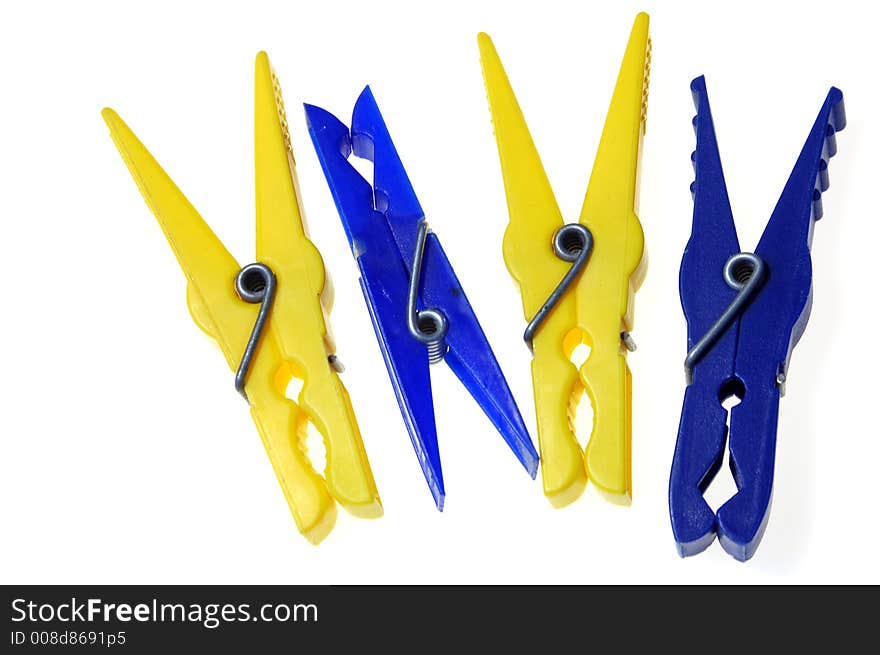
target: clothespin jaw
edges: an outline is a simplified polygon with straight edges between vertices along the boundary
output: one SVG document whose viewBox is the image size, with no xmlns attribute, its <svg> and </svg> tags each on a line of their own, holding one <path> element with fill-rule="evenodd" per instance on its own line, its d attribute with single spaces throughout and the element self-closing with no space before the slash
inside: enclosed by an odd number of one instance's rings
<svg viewBox="0 0 880 655">
<path fill-rule="evenodd" d="M 434 308 L 446 317 L 448 328 L 444 339 L 447 351 L 443 358 L 489 418 L 522 465 L 532 478 L 536 477 L 539 458 L 497 360 L 437 235 L 429 231 L 426 238 L 419 283 L 419 297 L 423 307 Z M 354 106 L 351 131 L 355 155 L 374 161 L 374 203 L 380 207 L 394 236 L 397 248 L 409 276 L 413 276 L 413 258 L 418 238 L 419 228 L 425 217 L 371 90 L 366 87 Z"/>
<path fill-rule="evenodd" d="M 590 229 L 595 243 L 590 260 L 576 289 L 578 324 L 592 353 L 580 368 L 580 378 L 594 406 L 594 430 L 585 453 L 585 464 L 589 479 L 610 499 L 627 504 L 631 499 L 631 376 L 626 359 L 629 345 L 625 336 L 633 329 L 634 295 L 644 279 L 647 267 L 643 232 L 637 216 L 641 149 L 646 123 L 651 48 L 648 15 L 641 12 L 635 20 L 612 98 L 579 222 Z"/>
<path fill-rule="evenodd" d="M 352 154 L 352 140 L 349 128 L 328 111 L 312 105 L 304 105 L 308 129 L 359 270 L 361 287 L 402 415 L 427 482 L 438 508 L 442 508 L 445 495 L 436 429 L 428 359 L 425 346 L 409 336 L 407 330 L 407 274 L 389 226 L 383 215 L 375 209 L 373 188 L 347 160 Z"/>
<path fill-rule="evenodd" d="M 355 104 L 350 129 L 323 109 L 306 104 L 306 117 L 315 147 L 361 273 L 361 284 L 399 404 L 412 441 L 438 509 L 442 509 L 445 496 L 433 410 L 428 362 L 444 359 L 495 426 L 531 477 L 536 476 L 538 458 L 504 376 L 436 234 L 428 232 L 424 215 L 371 90 L 366 87 Z M 446 326 L 442 346 L 417 340 L 407 326 L 408 293 L 415 277 L 419 316 L 425 311 L 440 313 Z M 351 155 L 370 160 L 374 166 L 373 184 L 363 179 L 347 159 Z"/>
<path fill-rule="evenodd" d="M 579 222 L 592 233 L 593 247 L 582 273 L 568 291 L 562 294 L 532 339 L 532 372 L 545 494 L 555 507 L 566 506 L 582 493 L 588 476 L 609 499 L 627 504 L 631 497 L 631 385 L 623 339 L 632 328 L 633 296 L 645 275 L 644 238 L 637 216 L 639 165 L 645 123 L 650 62 L 649 18 L 643 13 L 636 17 L 620 70 Z M 478 37 L 485 83 L 499 152 L 510 219 L 503 241 L 504 259 L 521 292 L 524 315 L 529 322 L 538 314 L 572 266 L 554 253 L 554 240 L 565 224 L 504 68 L 488 35 Z M 572 417 L 582 393 L 588 393 L 594 409 L 594 427 L 586 452 L 582 452 L 572 428 Z M 576 369 L 570 358 L 579 344 L 590 346 L 590 356 Z"/>
<path fill-rule="evenodd" d="M 330 362 L 334 344 L 324 321 L 333 295 L 328 291 L 321 257 L 307 237 L 299 203 L 294 162 L 278 83 L 265 52 L 257 55 L 255 77 L 255 145 L 258 260 L 274 273 L 277 289 L 263 334 L 258 342 L 244 386 L 254 420 L 300 532 L 316 545 L 329 534 L 336 520 L 336 500 L 352 513 L 364 517 L 380 517 L 382 509 L 348 395 Z M 118 149 L 167 238 L 187 278 L 187 302 L 195 322 L 218 343 L 232 371 L 238 369 L 260 309 L 240 298 L 235 286 L 240 267 L 148 151 L 114 111 L 105 108 L 103 114 Z M 314 470 L 305 453 L 305 438 L 309 421 L 323 434 L 327 453 L 325 479 Z M 293 376 L 303 379 L 303 389 L 295 402 L 286 398 L 286 386 Z"/>
<path fill-rule="evenodd" d="M 691 382 L 686 389 L 670 484 L 669 496 L 673 528 L 679 553 L 684 557 L 705 550 L 715 539 L 715 514 L 702 495 L 722 466 L 727 432 L 727 412 L 719 400 L 735 390 L 733 379 L 739 322 L 738 318 L 716 341 L 714 345 L 691 370 Z M 693 122 L 697 145 L 691 157 L 695 175 L 691 188 L 694 203 L 692 229 L 682 260 L 679 280 L 680 296 L 687 324 L 689 352 L 736 297 L 736 292 L 727 285 L 722 274 L 726 261 L 740 249 L 722 167 L 705 80 L 702 76 L 692 81 L 691 88 L 696 110 Z M 723 382 L 729 387 L 720 389 Z"/>
<path fill-rule="evenodd" d="M 717 533 L 723 548 L 738 560 L 747 560 L 755 553 L 766 528 L 771 500 L 779 401 L 785 385 L 791 352 L 802 333 L 810 312 L 812 270 L 809 250 L 814 222 L 821 217 L 821 193 L 828 188 L 828 161 L 836 152 L 835 134 L 846 125 L 841 91 L 831 88 L 754 254 L 767 272 L 754 295 L 693 366 L 685 397 L 670 482 L 670 516 L 679 553 L 683 556 L 694 555 L 709 546 Z M 682 302 L 688 322 L 688 344 L 691 351 L 740 293 L 727 282 L 721 271 L 738 256 L 739 247 L 725 186 L 703 77 L 691 83 L 697 109 L 695 167 L 693 231 L 682 262 L 680 283 Z M 738 492 L 714 513 L 702 495 L 723 463 L 725 440 L 729 440 L 730 462 Z M 730 410 L 729 428 L 721 401 L 736 395 L 741 401 Z M 747 281 L 755 270 L 732 269 L 735 278 Z"/>
</svg>

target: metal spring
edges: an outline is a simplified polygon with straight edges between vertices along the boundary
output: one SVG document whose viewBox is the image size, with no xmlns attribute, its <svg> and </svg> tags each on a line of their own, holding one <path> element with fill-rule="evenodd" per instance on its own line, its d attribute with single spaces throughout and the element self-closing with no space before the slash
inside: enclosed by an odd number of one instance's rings
<svg viewBox="0 0 880 655">
<path fill-rule="evenodd" d="M 588 227 L 575 223 L 565 225 L 558 230 L 554 236 L 553 243 L 554 254 L 561 259 L 573 263 L 569 269 L 545 302 L 528 324 L 522 337 L 533 353 L 533 340 L 536 333 L 565 293 L 578 277 L 588 261 L 593 248 L 593 237 Z"/>
<path fill-rule="evenodd" d="M 766 264 L 760 257 L 752 253 L 741 252 L 730 257 L 724 266 L 723 273 L 725 282 L 733 289 L 739 291 L 732 302 L 688 352 L 684 362 L 687 384 L 691 384 L 693 380 L 693 369 L 731 324 L 742 312 L 749 301 L 763 283 L 767 273 Z"/>
<path fill-rule="evenodd" d="M 448 349 L 445 339 L 449 326 L 447 318 L 438 310 L 433 308 L 417 309 L 418 293 L 426 239 L 428 232 L 428 226 L 426 221 L 422 220 L 419 226 L 414 253 L 407 298 L 407 326 L 411 335 L 426 346 L 430 365 L 437 363 L 443 359 Z"/>
<path fill-rule="evenodd" d="M 277 284 L 275 275 L 271 268 L 261 263 L 253 263 L 242 268 L 235 277 L 235 288 L 238 295 L 243 301 L 253 304 L 260 303 L 260 308 L 235 376 L 235 389 L 248 401 L 245 386 L 249 370 L 258 345 L 267 322 L 274 300 Z"/>
</svg>

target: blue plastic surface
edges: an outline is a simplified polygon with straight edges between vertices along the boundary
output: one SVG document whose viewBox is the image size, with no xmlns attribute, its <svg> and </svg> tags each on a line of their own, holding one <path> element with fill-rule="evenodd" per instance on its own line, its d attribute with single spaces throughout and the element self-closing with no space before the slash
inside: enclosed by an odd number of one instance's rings
<svg viewBox="0 0 880 655">
<path fill-rule="evenodd" d="M 351 131 L 331 113 L 311 105 L 305 105 L 308 128 L 361 274 L 361 285 L 394 390 L 410 437 L 437 507 L 442 511 L 445 493 L 436 431 L 427 348 L 410 334 L 407 327 L 407 290 L 418 231 L 424 215 L 371 91 L 366 87 L 354 106 Z M 446 362 L 473 396 L 532 478 L 537 474 L 538 456 L 502 371 L 435 233 L 427 234 L 419 292 L 419 307 L 432 307 L 442 312 L 448 321 Z M 372 185 L 347 161 L 351 154 L 374 162 L 374 180 Z"/>
<path fill-rule="evenodd" d="M 766 263 L 769 276 L 745 310 L 693 369 L 693 381 L 686 389 L 669 486 L 670 517 L 677 546 L 682 557 L 697 554 L 710 545 L 717 534 L 724 549 L 739 561 L 751 558 L 764 534 L 771 502 L 780 389 L 778 381 L 787 375 L 790 356 L 808 321 L 811 306 L 812 270 L 810 251 L 814 222 L 822 217 L 821 193 L 828 188 L 827 163 L 836 152 L 835 133 L 845 127 L 844 99 L 840 90 L 832 86 L 755 251 Z M 680 268 L 680 295 L 688 326 L 688 349 L 702 336 L 737 295 L 724 281 L 722 271 L 729 257 L 740 251 L 721 164 L 704 77 L 698 77 L 690 84 L 697 112 L 694 121 L 697 148 L 692 156 L 695 171 L 693 227 Z M 722 465 L 725 442 L 729 442 L 730 462 L 737 492 L 714 513 L 702 495 Z M 721 402 L 734 394 L 742 401 L 731 409 L 728 434 L 727 413 Z"/>
</svg>

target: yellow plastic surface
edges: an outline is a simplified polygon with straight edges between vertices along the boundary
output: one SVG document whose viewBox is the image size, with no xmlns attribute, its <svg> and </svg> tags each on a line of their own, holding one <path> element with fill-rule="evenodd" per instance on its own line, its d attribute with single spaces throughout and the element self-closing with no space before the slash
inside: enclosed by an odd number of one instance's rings
<svg viewBox="0 0 880 655">
<path fill-rule="evenodd" d="M 649 17 L 641 12 L 635 19 L 606 120 L 579 222 L 589 228 L 595 240 L 591 257 L 577 282 L 563 297 L 534 337 L 532 369 L 544 492 L 555 507 L 563 507 L 581 496 L 588 478 L 611 500 L 627 505 L 631 499 L 631 378 L 620 333 L 633 329 L 633 298 L 646 273 L 643 232 L 637 216 L 640 152 L 645 125 L 650 58 Z M 571 266 L 555 256 L 552 239 L 564 221 L 510 83 L 488 34 L 478 35 L 482 65 L 500 158 L 510 219 L 503 241 L 504 262 L 521 290 L 524 315 L 530 321 Z M 575 407 L 585 391 L 590 397 L 594 414 L 593 429 L 585 452 L 581 451 L 573 426 Z M 582 343 L 590 348 L 590 355 L 578 370 L 570 359 L 576 346 Z"/>
<path fill-rule="evenodd" d="M 335 349 L 326 321 L 332 302 L 332 290 L 320 254 L 308 238 L 299 201 L 295 167 L 279 85 L 265 52 L 256 58 L 255 103 L 256 232 L 257 260 L 273 268 L 278 285 L 272 310 L 245 383 L 251 412 L 300 532 L 315 545 L 327 536 L 336 522 L 336 501 L 357 517 L 380 517 L 383 511 L 347 391 L 327 359 Z M 131 130 L 111 108 L 101 112 L 122 157 L 162 229 L 187 278 L 187 302 L 195 323 L 217 342 L 232 372 L 237 369 L 260 306 L 240 301 L 233 286 L 239 265 Z M 326 448 L 326 467 L 323 478 L 313 468 L 306 454 L 305 439 L 309 420 L 322 433 Z M 286 397 L 286 388 L 293 375 L 305 381 L 296 403 Z"/>
</svg>

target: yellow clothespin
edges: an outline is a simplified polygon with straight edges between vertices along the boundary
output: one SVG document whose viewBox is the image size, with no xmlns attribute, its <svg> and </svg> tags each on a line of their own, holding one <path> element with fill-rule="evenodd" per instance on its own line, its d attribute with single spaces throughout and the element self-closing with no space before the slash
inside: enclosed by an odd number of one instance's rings
<svg viewBox="0 0 880 655">
<path fill-rule="evenodd" d="M 255 87 L 256 250 L 258 263 L 240 268 L 235 260 L 126 124 L 109 107 L 102 112 L 117 147 L 187 277 L 187 303 L 195 323 L 218 343 L 231 370 L 236 371 L 236 387 L 250 403 L 251 413 L 301 534 L 317 545 L 332 529 L 337 515 L 334 499 L 356 517 L 381 517 L 382 509 L 348 394 L 338 376 L 334 341 L 325 321 L 332 305 L 332 288 L 319 253 L 308 237 L 299 200 L 295 166 L 280 88 L 266 53 L 260 52 L 256 58 Z M 305 437 L 310 420 L 325 440 L 327 464 L 323 479 L 314 469 L 306 456 Z M 297 402 L 286 399 L 286 387 L 293 376 L 304 381 Z"/>
<path fill-rule="evenodd" d="M 637 215 L 640 151 L 645 125 L 650 59 L 649 17 L 642 12 L 636 17 L 616 84 L 578 224 L 565 224 L 507 76 L 490 38 L 485 33 L 478 36 L 483 71 L 498 146 L 510 218 L 503 244 L 505 263 L 520 288 L 526 320 L 530 322 L 525 337 L 533 351 L 532 371 L 541 457 L 544 492 L 555 507 L 565 506 L 581 495 L 588 477 L 612 501 L 627 504 L 631 501 L 631 378 L 625 354 L 635 346 L 630 336 L 633 320 L 633 296 L 645 276 L 644 237 Z M 573 412 L 584 391 L 589 395 L 594 411 L 593 432 L 583 454 L 573 431 Z M 570 359 L 579 343 L 590 347 L 590 355 L 578 370 Z"/>
</svg>

